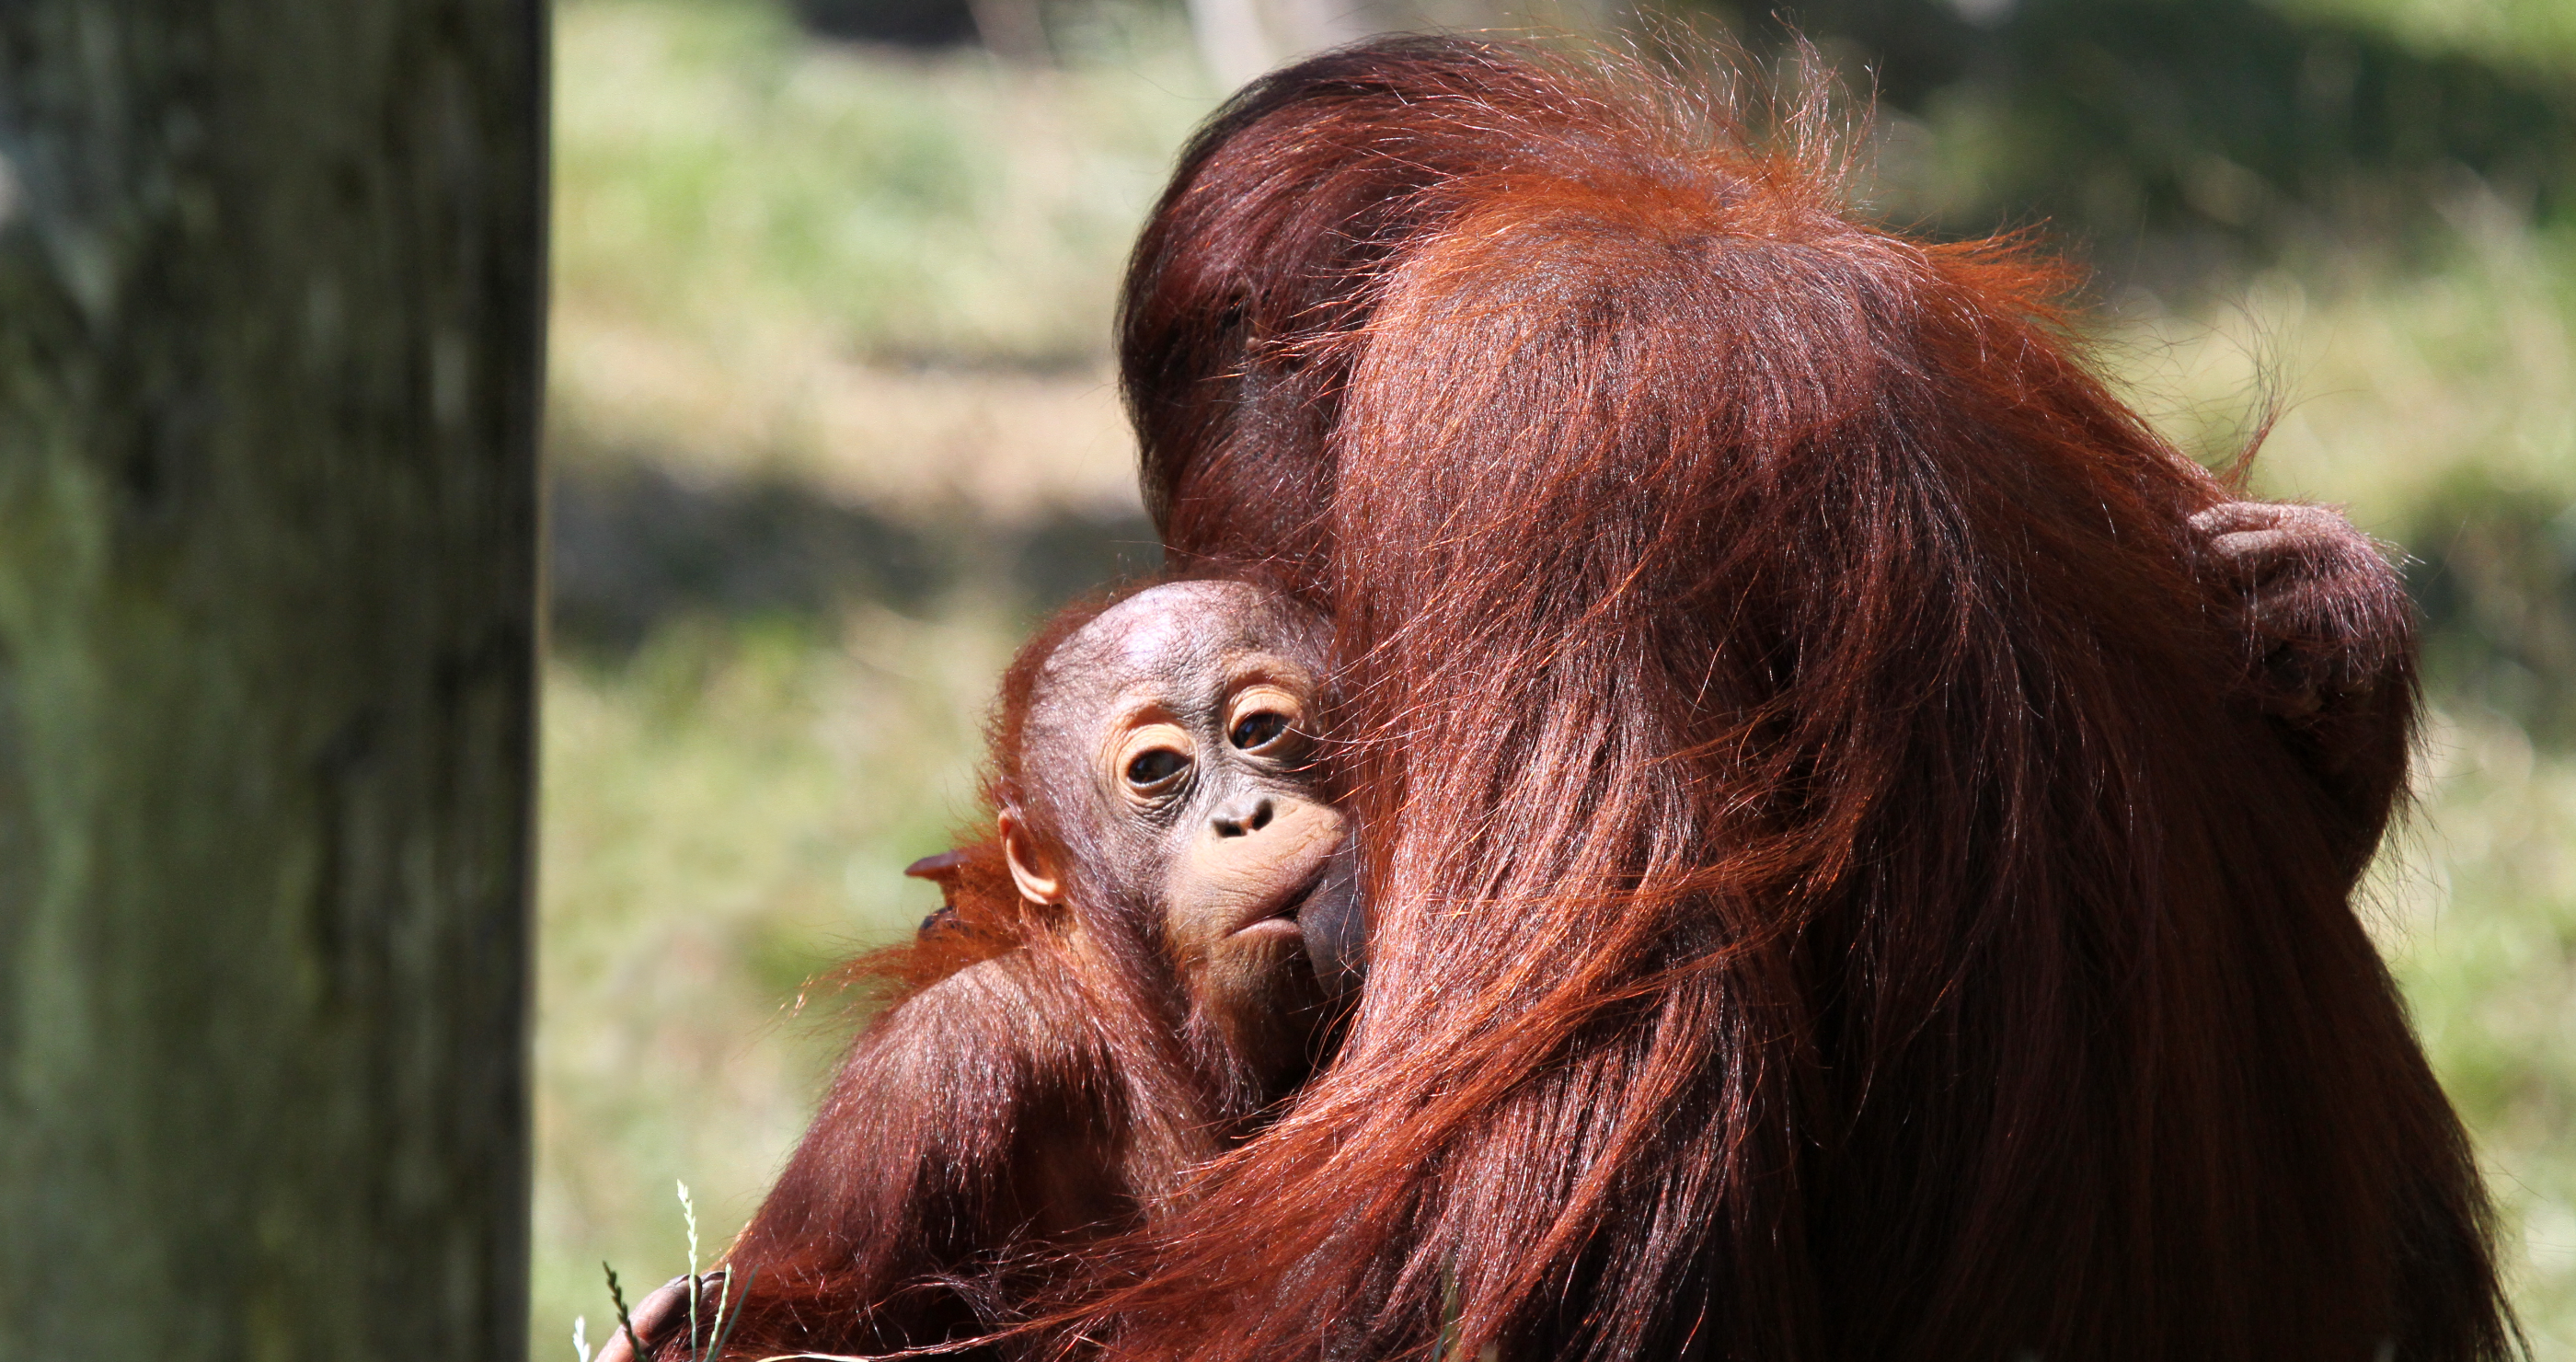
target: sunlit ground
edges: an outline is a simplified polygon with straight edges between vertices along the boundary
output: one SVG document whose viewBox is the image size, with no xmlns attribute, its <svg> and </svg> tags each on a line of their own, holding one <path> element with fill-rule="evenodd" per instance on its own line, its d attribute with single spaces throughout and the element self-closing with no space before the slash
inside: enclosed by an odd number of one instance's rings
<svg viewBox="0 0 2576 1362">
<path fill-rule="evenodd" d="M 1169 23 L 1111 12 L 1075 36 L 1068 70 L 1011 71 L 975 54 L 923 58 L 810 47 L 756 4 L 568 0 L 559 7 L 559 212 L 553 425 L 567 540 L 558 566 L 561 645 L 547 672 L 539 1040 L 535 1356 L 562 1357 L 576 1313 L 603 1333 L 602 1258 L 647 1287 L 684 1266 L 675 1178 L 693 1184 L 710 1257 L 774 1175 L 851 1023 L 844 999 L 801 991 L 817 970 L 914 924 L 937 897 L 900 867 L 939 848 L 968 808 L 982 712 L 1007 651 L 1042 605 L 1146 554 L 1104 342 L 1117 261 L 1184 132 L 1214 97 Z M 2267 389 L 2288 400 L 2261 469 L 2266 489 L 2344 503 L 2367 528 L 2431 554 L 2481 505 L 2520 507 L 2575 552 L 2576 445 L 2576 250 L 2464 190 L 2442 251 L 2405 269 L 2352 255 L 2286 261 L 2222 303 L 2112 297 L 2102 354 L 2146 408 L 2195 449 L 2223 448 Z M 2576 1359 L 2576 754 L 2526 736 L 2510 667 L 2440 689 L 2417 814 L 2376 877 L 2369 913 L 2399 968 L 2435 1063 L 2478 1135 L 2506 1215 L 2518 1295 L 2542 1357 Z"/>
</svg>

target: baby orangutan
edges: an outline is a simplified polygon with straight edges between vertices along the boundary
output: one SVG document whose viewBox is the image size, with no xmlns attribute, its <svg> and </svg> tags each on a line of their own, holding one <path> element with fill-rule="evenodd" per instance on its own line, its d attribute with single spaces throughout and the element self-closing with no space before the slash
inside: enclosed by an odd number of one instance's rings
<svg viewBox="0 0 2576 1362">
<path fill-rule="evenodd" d="M 1022 650 L 1004 677 L 984 785 L 994 834 L 915 869 L 941 880 L 950 904 L 906 947 L 862 962 L 863 971 L 900 980 L 911 990 L 862 1034 L 778 1182 L 724 1259 L 742 1313 L 724 1355 L 877 1354 L 984 1334 L 1059 1280 L 1072 1252 L 1147 1218 L 1193 1165 L 1247 1133 L 1265 1107 L 1302 1081 L 1322 1040 L 1330 986 L 1355 955 L 1357 904 L 1345 823 L 1315 788 L 1311 732 L 1328 629 L 1320 618 L 1273 592 L 1235 581 L 1178 581 L 1059 616 Z M 634 1322 L 649 1352 L 678 1358 L 689 1345 L 685 1286 L 677 1282 L 645 1301 Z M 720 1288 L 712 1277 L 699 1306 L 708 1339 Z M 628 1362 L 622 1332 L 602 1362 Z"/>
</svg>

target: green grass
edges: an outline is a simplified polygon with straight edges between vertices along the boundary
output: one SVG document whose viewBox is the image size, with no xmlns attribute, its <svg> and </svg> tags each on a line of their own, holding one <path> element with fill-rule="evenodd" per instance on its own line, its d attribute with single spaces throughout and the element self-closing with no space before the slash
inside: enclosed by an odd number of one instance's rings
<svg viewBox="0 0 2576 1362">
<path fill-rule="evenodd" d="M 2480 718 L 2447 716 L 2434 727 L 2422 808 L 2384 867 L 2381 931 L 2438 1074 L 2475 1133 L 2504 1217 L 2515 1291 L 2540 1357 L 2576 1358 L 2576 1020 L 2576 759 L 2535 751 L 2514 726 Z"/>
<path fill-rule="evenodd" d="M 749 0 L 566 0 L 559 8 L 556 434 L 585 459 L 646 459 L 699 483 L 762 470 L 895 518 L 965 503 L 983 518 L 917 523 L 1026 523 L 1048 504 L 1122 496 L 1130 453 L 1103 386 L 1107 313 L 1120 257 L 1183 132 L 1214 100 L 1167 17 L 1103 6 L 1067 29 L 1075 54 L 1060 70 L 1007 69 L 973 53 L 923 58 L 815 47 Z M 684 1266 L 672 1179 L 692 1184 L 709 1244 L 729 1236 L 776 1172 L 852 1023 L 847 999 L 799 995 L 830 962 L 910 928 L 937 898 L 900 868 L 944 846 L 970 801 L 981 711 L 1025 618 L 968 587 L 913 619 L 869 606 L 824 618 L 687 618 L 666 623 L 633 655 L 560 656 L 546 670 L 534 1348 L 559 1358 L 576 1313 L 605 1338 L 604 1257 L 641 1292 Z M 2204 453 L 2231 448 L 2268 390 L 2286 401 L 2260 472 L 2266 489 L 2345 503 L 2362 524 L 2430 555 L 2488 515 L 2549 523 L 2576 499 L 2576 245 L 2468 186 L 2445 205 L 2446 245 L 2385 255 L 2292 243 L 2250 289 L 2202 300 L 2109 298 L 2100 354 L 2158 421 Z M 2377 876 L 2371 907 L 2439 1071 L 2476 1132 L 2508 1220 L 2518 1293 L 2544 1358 L 2576 1359 L 2576 753 L 2534 742 L 2474 689 L 2442 688 L 2418 811 Z M 2385 22 L 2476 34 L 2559 14 L 2532 1 L 2335 0 L 2386 11 Z"/>
<path fill-rule="evenodd" d="M 2339 20 L 2381 30 L 2422 52 L 2473 56 L 2507 67 L 2556 73 L 2576 67 L 2576 8 L 2557 0 L 2275 0 L 2277 7 L 2287 13 Z"/>
<path fill-rule="evenodd" d="M 775 7 L 738 0 L 627 0 L 564 5 L 559 18 L 557 296 L 561 307 L 633 326 L 687 332 L 706 343 L 761 352 L 801 344 L 897 363 L 1077 368 L 1103 354 L 1115 262 L 1166 171 L 1172 148 L 1215 97 L 1164 16 L 1102 7 L 1075 31 L 1085 55 L 1067 70 L 1009 68 L 975 51 L 904 58 L 803 42 Z"/>
<path fill-rule="evenodd" d="M 2454 229 L 2430 269 L 2405 269 L 2369 257 L 2337 256 L 2289 261 L 2257 277 L 2249 289 L 2169 315 L 2144 298 L 2116 299 L 2112 312 L 2134 314 L 2111 327 L 2102 352 L 2135 401 L 2187 444 L 2208 455 L 2233 451 L 2267 396 L 2278 401 L 2280 418 L 2258 459 L 2259 485 L 2273 493 L 2342 504 L 2365 529 L 2431 551 L 2448 527 L 2418 523 L 2449 489 L 2474 479 L 2509 495 L 2566 506 L 2576 495 L 2576 233 L 2536 231 L 2472 190 L 2446 208 Z"/>
<path fill-rule="evenodd" d="M 833 962 L 908 931 L 939 904 L 934 888 L 900 875 L 909 860 L 947 846 L 957 821 L 970 810 L 982 708 L 1019 626 L 964 607 L 932 624 L 861 612 L 833 633 L 705 621 L 674 624 L 622 666 L 557 662 L 546 671 L 537 1075 L 536 1338 L 550 1348 L 578 1313 L 603 1318 L 602 1257 L 645 1290 L 681 1270 L 681 1239 L 669 1192 L 675 1176 L 695 1186 L 711 1244 L 731 1236 L 776 1172 L 849 1028 L 852 999 L 804 985 Z"/>
</svg>

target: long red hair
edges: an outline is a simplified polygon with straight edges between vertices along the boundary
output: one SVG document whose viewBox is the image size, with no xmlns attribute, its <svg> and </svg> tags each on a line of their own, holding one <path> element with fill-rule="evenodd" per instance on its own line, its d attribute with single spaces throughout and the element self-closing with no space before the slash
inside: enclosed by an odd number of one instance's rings
<svg viewBox="0 0 2576 1362">
<path fill-rule="evenodd" d="M 1119 1356 L 1404 1358 L 1499 1347 L 1504 1359 L 2474 1359 L 2510 1348 L 2472 1156 L 2351 906 L 2355 846 L 2376 841 L 2396 780 L 2358 804 L 2327 790 L 2303 734 L 2247 704 L 2224 593 L 2194 573 L 2190 515 L 2232 495 L 2106 392 L 2050 309 L 2065 276 L 2020 244 L 1926 245 L 1852 220 L 1812 107 L 1760 140 L 1721 95 L 1625 64 L 1573 62 L 1494 44 L 1411 38 L 1337 53 L 1256 84 L 1195 141 L 1137 253 L 1122 328 L 1150 500 L 1176 558 L 1274 572 L 1335 613 L 1350 807 L 1364 830 L 1374 914 L 1367 987 L 1344 1051 L 1276 1124 L 1219 1163 L 1156 1239 L 1150 1271 L 1102 1295 L 1088 1334 Z M 2392 723 L 2401 746 L 2413 705 L 2402 661 Z"/>
</svg>

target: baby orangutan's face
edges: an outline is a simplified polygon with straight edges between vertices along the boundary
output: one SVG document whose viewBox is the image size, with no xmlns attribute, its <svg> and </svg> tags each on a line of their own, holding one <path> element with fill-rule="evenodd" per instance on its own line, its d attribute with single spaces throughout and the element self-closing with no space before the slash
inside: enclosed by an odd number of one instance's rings
<svg viewBox="0 0 2576 1362">
<path fill-rule="evenodd" d="M 1301 936 L 1300 916 L 1324 906 L 1346 920 L 1352 889 L 1344 819 L 1314 792 L 1312 725 L 1327 628 L 1320 619 L 1280 596 L 1237 582 L 1183 582 L 1148 589 L 1103 613 L 1063 643 L 1045 665 L 1026 725 L 1023 772 L 1067 772 L 1062 781 L 1042 780 L 1057 838 L 1040 838 L 1013 815 L 1004 815 L 1004 844 L 1023 895 L 1051 903 L 1065 892 L 1057 856 L 1078 864 L 1092 892 L 1157 908 L 1175 964 L 1194 1007 L 1214 1017 L 1235 1053 L 1254 1073 L 1281 1073 L 1301 1063 L 1321 994 Z"/>
</svg>

